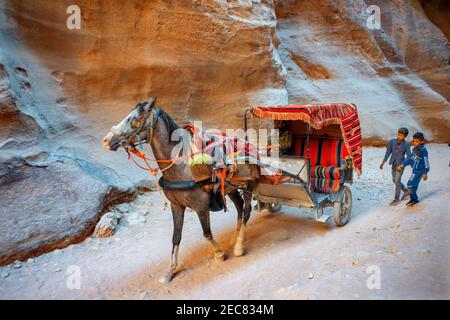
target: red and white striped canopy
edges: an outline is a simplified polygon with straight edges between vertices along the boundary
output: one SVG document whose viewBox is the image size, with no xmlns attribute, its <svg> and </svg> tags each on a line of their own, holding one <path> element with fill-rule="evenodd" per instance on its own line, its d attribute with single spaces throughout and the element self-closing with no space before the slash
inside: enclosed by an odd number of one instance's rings
<svg viewBox="0 0 450 320">
<path fill-rule="evenodd" d="M 259 118 L 275 120 L 300 120 L 309 124 L 315 129 L 319 130 L 328 125 L 335 124 L 340 126 L 343 139 L 352 157 L 354 168 L 360 175 L 362 171 L 362 140 L 360 124 L 356 106 L 354 104 L 342 103 L 337 103 L 333 104 L 321 104 L 278 106 L 259 106 L 255 107 L 250 110 L 251 114 Z"/>
</svg>

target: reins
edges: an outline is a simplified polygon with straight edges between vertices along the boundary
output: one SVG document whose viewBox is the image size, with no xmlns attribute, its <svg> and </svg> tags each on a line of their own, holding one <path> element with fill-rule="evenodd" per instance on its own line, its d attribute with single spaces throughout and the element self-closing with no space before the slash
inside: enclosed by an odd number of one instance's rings
<svg viewBox="0 0 450 320">
<path fill-rule="evenodd" d="M 171 168 L 175 163 L 175 159 L 160 160 L 156 159 L 152 159 L 148 157 L 143 153 L 137 150 L 134 144 L 129 143 L 132 138 L 136 136 L 138 141 L 138 145 L 142 147 L 142 142 L 140 134 L 144 129 L 145 126 L 147 130 L 147 139 L 149 143 L 151 142 L 153 135 L 155 120 L 155 112 L 153 108 L 150 108 L 148 116 L 143 124 L 138 128 L 132 131 L 127 140 L 127 144 L 124 145 L 124 148 L 128 155 L 128 159 L 133 161 L 135 165 L 144 170 L 148 171 L 154 180 L 155 181 L 155 185 L 158 191 L 162 196 L 165 201 L 164 208 L 167 208 L 168 200 L 162 191 L 158 180 L 157 175 Z M 160 168 L 155 168 L 150 165 L 148 161 L 153 161 L 159 163 L 169 163 L 171 164 L 162 169 Z M 143 160 L 146 166 L 146 168 L 142 166 L 133 158 L 131 154 L 135 155 Z"/>
<path fill-rule="evenodd" d="M 155 183 L 155 185 L 158 191 L 162 196 L 165 200 L 164 208 L 168 207 L 167 206 L 167 202 L 168 200 L 162 191 L 157 176 L 160 172 L 161 174 L 165 171 L 171 168 L 175 163 L 173 160 L 170 165 L 163 169 L 158 168 L 154 168 L 149 164 L 148 160 L 159 162 L 155 159 L 151 159 L 133 147 L 125 147 L 125 149 L 128 155 L 128 159 L 133 161 L 138 167 L 149 172 L 153 179 Z M 142 166 L 133 158 L 131 154 L 135 155 L 143 160 L 147 168 L 146 168 Z M 172 160 L 167 160 L 163 162 L 168 162 Z"/>
<path fill-rule="evenodd" d="M 199 149 L 184 155 L 179 156 L 169 159 L 154 159 L 149 157 L 135 147 L 138 146 L 142 147 L 143 141 L 140 135 L 143 130 L 147 130 L 147 141 L 150 145 L 154 134 L 154 127 L 159 115 L 159 110 L 151 107 L 144 122 L 137 128 L 127 134 L 123 135 L 122 145 L 128 154 L 128 160 L 132 160 L 135 165 L 141 169 L 149 172 L 155 183 L 156 188 L 165 200 L 165 207 L 167 207 L 168 198 L 164 194 L 158 179 L 157 175 L 163 173 L 173 167 L 177 161 L 185 160 L 191 157 L 193 160 L 196 155 L 205 153 L 206 149 L 215 148 L 223 143 L 219 140 Z M 216 175 L 220 179 L 219 183 L 221 191 L 223 197 L 225 197 L 225 185 L 237 188 L 235 186 L 226 181 L 227 169 L 226 156 L 220 160 L 221 162 L 221 168 L 217 168 Z M 187 125 L 185 129 L 190 130 L 194 137 L 197 136 L 198 129 L 191 125 Z M 162 163 L 170 164 L 162 169 L 159 167 L 152 167 L 149 162 Z M 134 159 L 133 155 L 141 159 L 145 164 L 145 166 L 141 165 Z M 132 143 L 131 141 L 135 136 L 137 140 L 137 143 Z M 216 134 L 224 135 L 224 132 L 217 132 Z M 267 149 L 271 149 L 275 146 L 268 146 Z M 116 135 L 123 134 L 123 133 L 119 131 Z M 214 178 L 212 182 L 217 182 Z"/>
</svg>

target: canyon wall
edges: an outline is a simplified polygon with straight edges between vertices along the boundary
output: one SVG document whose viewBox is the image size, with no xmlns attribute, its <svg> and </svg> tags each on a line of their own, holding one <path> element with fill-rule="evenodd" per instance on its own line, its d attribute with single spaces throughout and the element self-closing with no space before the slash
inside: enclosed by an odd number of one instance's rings
<svg viewBox="0 0 450 320">
<path fill-rule="evenodd" d="M 83 16 L 81 30 L 67 30 L 66 25 L 66 8 L 72 1 L 61 1 L 55 2 L 39 0 L 34 2 L 11 1 L 7 12 L 17 23 L 17 30 L 29 48 L 43 62 L 64 91 L 64 99 L 93 121 L 103 122 L 107 120 L 109 126 L 123 116 L 137 102 L 153 95 L 158 97 L 160 103 L 179 121 L 184 122 L 194 119 L 203 119 L 210 125 L 235 126 L 237 121 L 241 122 L 242 110 L 254 103 L 287 104 L 287 93 L 285 87 L 285 71 L 276 49 L 276 17 L 273 3 L 266 1 L 118 1 L 77 1 Z M 102 113 L 115 114 L 107 119 Z"/>
<path fill-rule="evenodd" d="M 41 253 L 83 238 L 91 230 L 111 192 L 118 197 L 128 197 L 141 187 L 148 186 L 147 176 L 130 165 L 123 153 L 102 151 L 101 140 L 111 126 L 123 118 L 136 103 L 152 96 L 158 96 L 158 104 L 168 111 L 180 124 L 195 120 L 203 120 L 206 126 L 220 128 L 242 128 L 243 109 L 253 105 L 267 105 L 338 102 L 353 102 L 358 106 L 365 143 L 379 145 L 394 134 L 399 125 L 423 131 L 431 142 L 447 142 L 450 135 L 449 108 L 450 83 L 447 10 L 444 1 L 330 0 L 311 1 L 301 0 L 167 0 L 131 1 L 109 0 L 38 0 L 32 1 L 0 0 L 0 178 L 5 192 L 0 192 L 2 236 L 1 241 L 0 264 Z M 55 193 L 55 201 L 47 203 L 40 197 L 28 198 L 21 190 L 27 185 L 34 186 L 35 192 L 46 173 L 67 190 L 60 194 L 57 186 L 44 179 L 46 194 Z M 67 29 L 68 7 L 74 3 L 81 9 L 81 29 Z M 367 23 L 372 13 L 367 9 L 371 4 L 380 7 L 380 29 L 369 29 Z M 44 219 L 33 219 L 33 207 L 38 212 L 52 212 Z M 79 211 L 71 206 L 77 201 L 81 203 Z M 10 228 L 19 220 L 21 228 Z M 63 230 L 54 227 L 59 224 L 67 226 Z M 86 191 L 86 182 L 94 187 Z"/>
</svg>

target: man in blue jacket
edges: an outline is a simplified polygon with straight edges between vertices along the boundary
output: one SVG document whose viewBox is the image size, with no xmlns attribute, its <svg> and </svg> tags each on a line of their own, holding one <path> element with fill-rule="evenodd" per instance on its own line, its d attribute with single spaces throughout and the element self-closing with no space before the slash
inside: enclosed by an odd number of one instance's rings
<svg viewBox="0 0 450 320">
<path fill-rule="evenodd" d="M 430 169 L 429 162 L 428 154 L 427 150 L 424 145 L 424 135 L 420 132 L 416 132 L 413 136 L 412 144 L 414 148 L 413 148 L 411 156 L 407 158 L 399 168 L 401 171 L 406 166 L 410 165 L 412 168 L 412 174 L 407 184 L 408 189 L 410 193 L 410 201 L 405 205 L 409 206 L 413 206 L 419 203 L 417 192 L 418 186 L 422 178 L 425 182 L 428 177 L 427 175 Z"/>
<path fill-rule="evenodd" d="M 405 154 L 407 159 L 411 154 L 410 148 L 410 144 L 405 140 L 409 132 L 407 128 L 400 128 L 398 131 L 397 138 L 389 141 L 387 145 L 387 149 L 383 160 L 380 165 L 380 169 L 383 170 L 385 162 L 389 159 L 389 165 L 391 165 L 392 179 L 395 186 L 395 195 L 394 199 L 390 203 L 391 206 L 397 205 L 400 201 L 400 195 L 401 189 L 405 195 L 408 191 L 406 187 L 402 184 L 401 180 L 403 173 L 403 168 L 401 169 L 397 168 L 405 162 Z"/>
</svg>

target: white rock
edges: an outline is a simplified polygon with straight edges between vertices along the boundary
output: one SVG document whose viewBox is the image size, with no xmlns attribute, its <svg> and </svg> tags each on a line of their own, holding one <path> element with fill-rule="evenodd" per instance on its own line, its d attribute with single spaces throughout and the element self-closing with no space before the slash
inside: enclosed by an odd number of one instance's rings
<svg viewBox="0 0 450 320">
<path fill-rule="evenodd" d="M 128 225 L 141 225 L 146 223 L 146 219 L 145 217 L 140 215 L 136 212 L 132 212 L 125 218 Z"/>
<path fill-rule="evenodd" d="M 4 278 L 8 278 L 10 276 L 10 272 L 8 271 L 4 271 L 3 273 L 2 271 L 1 277 Z"/>
<path fill-rule="evenodd" d="M 147 216 L 149 212 L 148 209 L 140 209 L 138 212 L 139 215 L 143 216 Z"/>
<path fill-rule="evenodd" d="M 116 211 L 111 211 L 113 212 L 108 212 L 103 215 L 100 220 L 97 224 L 94 231 L 94 237 L 100 238 L 111 237 L 115 233 L 118 222 L 123 216 L 122 214 Z"/>
</svg>

